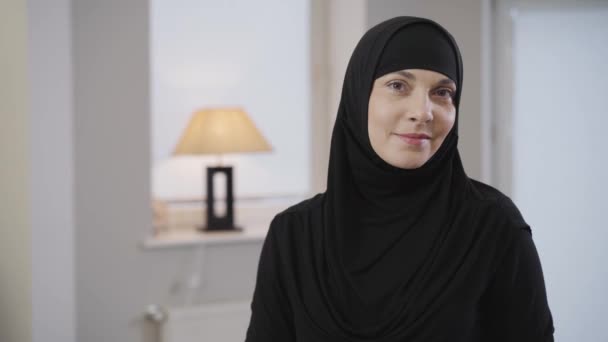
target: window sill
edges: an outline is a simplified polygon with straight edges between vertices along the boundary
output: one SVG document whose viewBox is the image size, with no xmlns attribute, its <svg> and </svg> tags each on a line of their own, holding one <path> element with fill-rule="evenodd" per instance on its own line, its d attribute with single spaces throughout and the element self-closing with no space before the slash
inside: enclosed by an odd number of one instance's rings
<svg viewBox="0 0 608 342">
<path fill-rule="evenodd" d="M 162 228 L 154 229 L 155 233 L 145 238 L 141 244 L 144 249 L 160 249 L 186 247 L 205 245 L 219 245 L 249 243 L 262 243 L 266 236 L 270 223 L 275 215 L 303 199 L 302 197 L 289 197 L 283 198 L 246 201 L 241 199 L 236 207 L 235 218 L 238 227 L 242 227 L 243 231 L 231 232 L 205 232 L 199 231 L 195 228 L 203 224 L 204 208 L 200 203 L 181 205 L 174 205 L 167 208 L 164 213 L 165 220 Z"/>
<path fill-rule="evenodd" d="M 261 242 L 265 239 L 268 229 L 268 224 L 244 227 L 242 231 L 232 232 L 200 232 L 195 229 L 185 230 L 177 230 L 160 233 L 154 236 L 150 236 L 143 241 L 143 247 L 146 249 L 151 249 L 183 247 L 202 245 L 230 244 L 241 243 Z"/>
</svg>

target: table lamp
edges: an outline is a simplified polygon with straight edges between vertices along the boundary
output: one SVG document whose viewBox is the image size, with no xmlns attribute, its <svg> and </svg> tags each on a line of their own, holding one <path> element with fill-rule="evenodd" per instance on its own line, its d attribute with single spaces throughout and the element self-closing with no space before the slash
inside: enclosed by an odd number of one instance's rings
<svg viewBox="0 0 608 342">
<path fill-rule="evenodd" d="M 242 153 L 272 151 L 271 147 L 244 110 L 240 108 L 217 108 L 213 109 L 203 109 L 195 112 L 183 133 L 172 155 L 198 155 L 215 154 L 220 156 L 220 166 L 207 167 L 206 172 L 207 197 L 206 226 L 199 228 L 204 231 L 238 231 L 242 229 L 234 225 L 234 217 L 233 176 L 232 167 L 221 165 L 221 155 L 229 153 Z M 215 205 L 213 177 L 222 173 L 226 176 L 226 208 L 224 217 L 215 214 Z"/>
</svg>

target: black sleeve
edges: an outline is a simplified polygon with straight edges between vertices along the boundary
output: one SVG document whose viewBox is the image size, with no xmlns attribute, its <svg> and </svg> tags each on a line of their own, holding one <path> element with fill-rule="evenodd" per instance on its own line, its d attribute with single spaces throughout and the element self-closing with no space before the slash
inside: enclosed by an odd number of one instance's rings
<svg viewBox="0 0 608 342">
<path fill-rule="evenodd" d="M 258 268 L 255 288 L 251 305 L 251 317 L 246 336 L 246 342 L 271 341 L 295 341 L 293 323 L 293 316 L 290 304 L 285 289 L 280 270 L 281 260 L 279 253 L 277 235 L 277 228 L 280 229 L 277 217 L 275 217 L 272 222 L 262 248 Z"/>
<path fill-rule="evenodd" d="M 543 274 L 539 257 L 530 232 L 523 229 L 510 247 L 482 299 L 481 314 L 482 329 L 485 336 L 484 341 L 521 342 L 554 342 L 554 329 L 552 315 L 548 305 Z"/>
</svg>

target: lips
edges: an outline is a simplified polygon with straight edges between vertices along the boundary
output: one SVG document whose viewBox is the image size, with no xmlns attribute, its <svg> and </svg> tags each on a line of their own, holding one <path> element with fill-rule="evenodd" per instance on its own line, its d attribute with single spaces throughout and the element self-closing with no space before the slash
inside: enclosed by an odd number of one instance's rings
<svg viewBox="0 0 608 342">
<path fill-rule="evenodd" d="M 430 140 L 430 136 L 427 135 L 423 133 L 410 133 L 406 134 L 397 134 L 397 135 L 402 141 L 411 146 L 416 146 L 416 148 L 418 148 L 425 145 L 428 140 Z"/>
<path fill-rule="evenodd" d="M 430 139 L 430 136 L 427 135 L 423 133 L 409 133 L 407 134 L 397 134 L 400 136 L 405 138 L 414 139 Z"/>
</svg>

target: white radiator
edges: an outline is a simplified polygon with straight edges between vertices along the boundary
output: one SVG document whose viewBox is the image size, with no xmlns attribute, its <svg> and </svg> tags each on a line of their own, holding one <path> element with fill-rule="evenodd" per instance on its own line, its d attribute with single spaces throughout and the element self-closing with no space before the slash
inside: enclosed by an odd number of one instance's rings
<svg viewBox="0 0 608 342">
<path fill-rule="evenodd" d="M 197 306 L 173 308 L 163 310 L 162 317 L 154 317 L 154 314 L 148 313 L 148 317 L 159 323 L 160 342 L 244 342 L 247 328 L 249 323 L 251 313 L 249 300 L 239 302 L 229 302 L 206 304 Z"/>
</svg>

